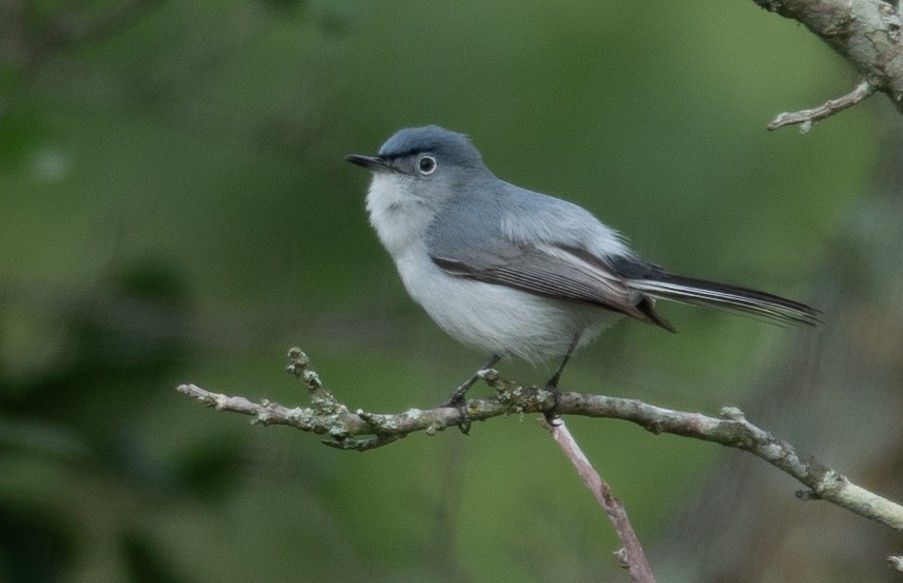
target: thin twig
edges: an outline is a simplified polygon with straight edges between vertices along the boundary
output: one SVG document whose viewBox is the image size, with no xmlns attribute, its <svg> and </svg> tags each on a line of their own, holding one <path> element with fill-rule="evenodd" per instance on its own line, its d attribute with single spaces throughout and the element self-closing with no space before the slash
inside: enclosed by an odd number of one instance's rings
<svg viewBox="0 0 903 583">
<path fill-rule="evenodd" d="M 785 112 L 780 114 L 767 126 L 768 130 L 772 131 L 787 125 L 801 125 L 800 131 L 804 133 L 808 132 L 813 123 L 829 117 L 857 104 L 872 95 L 875 91 L 875 87 L 868 81 L 864 80 L 849 93 L 839 98 L 830 100 L 815 108 L 792 112 Z"/>
<path fill-rule="evenodd" d="M 655 579 L 640 542 L 634 530 L 621 501 L 615 497 L 609 485 L 601 478 L 567 428 L 563 420 L 558 420 L 554 423 L 549 423 L 542 416 L 539 423 L 551 433 L 553 438 L 574 466 L 584 483 L 590 490 L 612 523 L 623 546 L 621 550 L 615 553 L 624 568 L 626 568 L 633 581 L 640 583 L 655 583 Z"/>
</svg>

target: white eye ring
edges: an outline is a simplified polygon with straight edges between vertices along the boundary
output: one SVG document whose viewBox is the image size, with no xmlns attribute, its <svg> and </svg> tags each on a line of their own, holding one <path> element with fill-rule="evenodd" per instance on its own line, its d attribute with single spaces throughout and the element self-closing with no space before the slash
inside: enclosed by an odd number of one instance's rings
<svg viewBox="0 0 903 583">
<path fill-rule="evenodd" d="M 422 175 L 429 175 L 435 172 L 437 168 L 437 162 L 435 158 L 431 156 L 427 155 L 422 155 L 418 160 L 418 169 Z"/>
</svg>

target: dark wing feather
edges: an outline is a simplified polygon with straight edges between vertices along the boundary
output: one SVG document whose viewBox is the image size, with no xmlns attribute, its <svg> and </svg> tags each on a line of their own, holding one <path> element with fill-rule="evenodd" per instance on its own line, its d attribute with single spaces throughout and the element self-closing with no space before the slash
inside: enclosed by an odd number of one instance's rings
<svg viewBox="0 0 903 583">
<path fill-rule="evenodd" d="M 522 246 L 500 239 L 494 239 L 491 245 L 471 246 L 466 253 L 456 253 L 454 258 L 440 249 L 431 249 L 431 258 L 436 265 L 451 275 L 465 277 L 487 283 L 506 286 L 537 295 L 557 299 L 590 303 L 671 329 L 651 308 L 651 304 L 640 302 L 641 306 L 634 305 L 635 299 L 623 278 L 614 272 L 603 260 L 593 257 L 593 262 L 579 256 L 569 249 L 555 246 Z"/>
</svg>

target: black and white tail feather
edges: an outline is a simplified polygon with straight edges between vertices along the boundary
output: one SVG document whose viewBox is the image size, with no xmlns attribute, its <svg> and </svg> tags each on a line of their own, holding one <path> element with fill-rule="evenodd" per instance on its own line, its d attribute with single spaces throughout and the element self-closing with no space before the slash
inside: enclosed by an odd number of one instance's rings
<svg viewBox="0 0 903 583">
<path fill-rule="evenodd" d="M 647 263 L 627 257 L 613 257 L 608 259 L 616 272 L 627 280 L 631 289 L 643 292 L 654 298 L 723 309 L 760 317 L 778 324 L 807 325 L 817 325 L 819 321 L 819 312 L 807 305 L 772 294 L 739 286 L 678 275 L 670 273 L 655 264 Z"/>
<path fill-rule="evenodd" d="M 776 323 L 800 325 L 816 325 L 819 321 L 818 311 L 804 304 L 771 294 L 737 286 L 681 276 L 663 272 L 659 278 L 631 280 L 629 284 L 631 288 L 645 293 L 655 298 L 719 308 L 761 317 Z"/>
</svg>

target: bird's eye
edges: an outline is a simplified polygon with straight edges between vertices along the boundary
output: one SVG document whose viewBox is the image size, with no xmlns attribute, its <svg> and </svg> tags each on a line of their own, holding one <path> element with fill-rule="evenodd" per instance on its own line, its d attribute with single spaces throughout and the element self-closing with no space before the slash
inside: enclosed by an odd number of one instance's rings
<svg viewBox="0 0 903 583">
<path fill-rule="evenodd" d="M 419 158 L 418 165 L 420 173 L 424 175 L 430 175 L 435 171 L 437 167 L 437 163 L 435 158 L 431 156 L 426 155 Z"/>
</svg>

